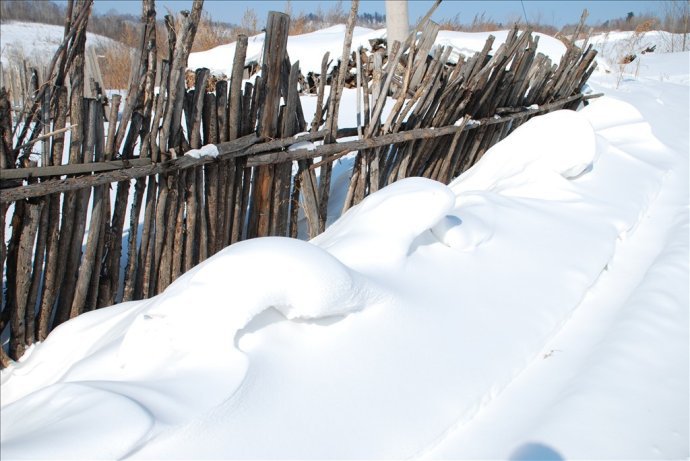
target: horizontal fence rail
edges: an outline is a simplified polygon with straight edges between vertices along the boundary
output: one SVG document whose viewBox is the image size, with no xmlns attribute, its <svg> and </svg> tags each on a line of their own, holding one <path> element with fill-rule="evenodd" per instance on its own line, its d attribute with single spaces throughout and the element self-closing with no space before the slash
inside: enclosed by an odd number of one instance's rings
<svg viewBox="0 0 690 461">
<path fill-rule="evenodd" d="M 225 143 L 216 145 L 219 153 L 218 157 L 184 157 L 156 164 L 150 159 L 141 159 L 106 161 L 98 163 L 26 168 L 0 171 L 0 180 L 19 179 L 45 179 L 56 176 L 94 173 L 86 177 L 82 176 L 62 180 L 23 185 L 12 188 L 0 189 L 0 203 L 9 203 L 22 199 L 43 196 L 54 193 L 75 190 L 163 173 L 167 173 L 234 158 L 247 157 L 247 167 L 310 159 L 323 156 L 329 157 L 312 167 L 334 161 L 354 151 L 423 139 L 430 139 L 487 126 L 508 123 L 517 119 L 530 117 L 558 109 L 576 101 L 586 101 L 603 95 L 599 93 L 587 95 L 578 94 L 539 108 L 528 109 L 505 116 L 476 120 L 468 119 L 468 123 L 435 128 L 419 128 L 367 139 L 348 141 L 287 151 L 283 150 L 272 151 L 276 148 L 288 148 L 304 142 L 322 140 L 325 133 L 321 132 L 256 144 L 262 140 L 253 134 Z M 337 139 L 348 138 L 357 134 L 357 128 L 339 129 Z"/>
</svg>

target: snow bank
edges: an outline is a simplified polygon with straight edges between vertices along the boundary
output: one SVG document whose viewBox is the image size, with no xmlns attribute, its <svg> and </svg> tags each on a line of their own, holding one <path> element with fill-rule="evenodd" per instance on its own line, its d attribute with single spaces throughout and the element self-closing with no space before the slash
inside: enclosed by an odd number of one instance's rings
<svg viewBox="0 0 690 461">
<path fill-rule="evenodd" d="M 488 407 L 468 424 L 455 426 L 427 455 L 436 459 L 543 459 L 544 454 L 550 459 L 685 459 L 690 454 L 688 400 L 690 357 L 688 266 L 689 219 L 688 212 L 688 135 L 684 127 L 688 122 L 687 87 L 651 81 L 624 83 L 620 90 L 606 89 L 611 96 L 595 100 L 581 112 L 607 146 L 587 174 L 573 181 L 581 184 L 581 199 L 566 206 L 581 208 L 579 226 L 594 219 L 585 209 L 593 206 L 605 214 L 596 220 L 609 220 L 620 231 L 613 256 L 561 331 L 544 345 L 541 355 Z M 609 86 L 608 78 L 595 76 L 591 84 L 597 91 Z M 531 268 L 530 258 L 523 263 Z"/>
<path fill-rule="evenodd" d="M 509 137 L 493 146 L 476 164 L 461 177 L 450 185 L 458 194 L 472 190 L 508 191 L 512 194 L 537 198 L 542 197 L 553 197 L 560 185 L 567 184 L 567 180 L 577 177 L 593 164 L 597 152 L 595 133 L 588 121 L 575 111 L 561 110 L 539 117 L 539 123 L 527 123 L 517 128 Z M 522 151 L 516 152 L 515 143 L 525 146 Z M 563 144 L 562 139 L 569 139 Z"/>
<path fill-rule="evenodd" d="M 64 27 L 55 25 L 21 22 L 14 22 L 0 23 L 0 29 L 2 36 L 2 44 L 0 55 L 0 61 L 3 65 L 7 65 L 11 57 L 16 55 L 37 62 L 44 62 L 48 63 L 59 46 L 62 42 L 64 34 Z M 87 46 L 107 46 L 119 44 L 118 42 L 106 37 L 87 32 Z"/>
<path fill-rule="evenodd" d="M 311 241 L 325 249 L 349 266 L 362 271 L 379 271 L 385 268 L 393 269 L 400 265 L 409 254 L 413 240 L 434 225 L 452 210 L 455 200 L 453 193 L 443 184 L 423 178 L 409 178 L 397 182 L 368 197 L 358 206 L 352 208 L 322 234 Z M 406 220 L 403 216 L 410 216 Z"/>
<path fill-rule="evenodd" d="M 485 32 L 472 32 L 440 31 L 435 42 L 435 46 L 452 46 L 453 50 L 450 57 L 450 61 L 457 62 L 460 53 L 467 58 L 482 50 L 490 34 L 496 37 L 492 49 L 495 52 L 500 45 L 505 42 L 509 33 L 508 29 L 499 31 Z M 539 42 L 537 47 L 537 51 L 550 57 L 553 62 L 557 64 L 566 50 L 565 45 L 559 40 L 551 36 L 536 32 L 532 35 L 539 38 Z"/>
<path fill-rule="evenodd" d="M 293 63 L 299 59 L 302 74 L 310 72 L 320 73 L 322 58 L 326 51 L 330 52 L 331 68 L 336 65 L 342 54 L 343 39 L 345 32 L 345 25 L 336 25 L 325 29 L 301 35 L 290 36 L 288 40 L 287 51 Z M 500 31 L 473 33 L 449 31 L 440 31 L 435 42 L 436 46 L 453 46 L 450 61 L 456 61 L 461 53 L 467 57 L 482 50 L 489 35 L 495 35 L 494 51 L 507 39 L 508 31 Z M 191 54 L 188 62 L 190 68 L 207 67 L 213 71 L 230 75 L 236 46 L 235 42 L 205 51 Z M 538 51 L 547 55 L 556 63 L 565 52 L 565 46 L 558 40 L 545 34 L 535 33 L 539 38 Z M 352 50 L 361 47 L 371 49 L 370 40 L 387 37 L 385 29 L 375 30 L 356 26 L 353 33 Z M 261 62 L 265 33 L 249 37 L 245 63 Z M 314 53 L 314 43 L 318 43 L 319 52 Z"/>
<path fill-rule="evenodd" d="M 2 457 L 40 456 L 48 443 L 59 457 L 122 456 L 145 457 L 409 457 L 443 446 L 454 429 L 467 423 L 539 356 L 546 342 L 557 334 L 611 262 L 620 238 L 635 228 L 660 187 L 665 170 L 640 162 L 595 138 L 602 135 L 615 140 L 615 130 L 592 128 L 602 117 L 594 105 L 590 116 L 563 111 L 532 119 L 492 150 L 469 172 L 448 186 L 418 177 L 398 182 L 367 198 L 311 243 L 281 238 L 254 239 L 231 246 L 190 271 L 154 299 L 91 312 L 60 327 L 24 361 L 2 372 Z M 78 443 L 83 434 L 74 427 L 89 426 L 89 444 Z M 130 428 L 115 444 L 113 426 Z M 620 107 L 614 112 L 631 113 L 632 107 Z M 88 423 L 108 419 L 106 427 Z M 620 102 L 600 109 L 607 114 Z M 642 122 L 626 115 L 635 126 Z"/>
<path fill-rule="evenodd" d="M 153 426 L 189 418 L 218 405 L 232 395 L 244 379 L 248 366 L 246 357 L 237 347 L 250 320 L 271 307 L 288 319 L 311 319 L 341 316 L 375 303 L 384 294 L 328 253 L 310 243 L 292 239 L 275 237 L 245 241 L 227 248 L 183 275 L 162 294 L 146 301 L 126 304 L 88 313 L 61 326 L 23 362 L 2 372 L 2 398 L 3 418 L 10 422 L 16 417 L 22 423 L 2 425 L 3 457 L 23 456 L 25 442 L 32 443 L 38 437 L 50 443 L 39 444 L 30 456 L 43 456 L 54 451 L 59 438 L 64 445 L 60 457 L 124 456 L 150 432 Z M 109 414 L 107 424 L 91 425 L 89 444 L 78 442 L 85 433 L 74 428 Z M 45 410 L 51 419 L 22 417 L 26 412 L 37 414 Z M 118 432 L 118 444 L 110 444 L 109 436 Z M 200 396 L 196 379 L 206 381 Z M 116 429 L 121 425 L 128 426 L 125 433 Z M 190 394 L 185 382 L 195 390 Z M 186 371 L 190 379 L 182 378 Z"/>
<path fill-rule="evenodd" d="M 325 29 L 301 35 L 289 36 L 287 47 L 288 55 L 293 63 L 299 60 L 303 75 L 311 71 L 320 73 L 322 59 L 324 54 L 328 51 L 332 60 L 331 67 L 335 66 L 342 54 L 343 40 L 345 33 L 345 25 L 336 25 Z M 229 76 L 231 72 L 236 43 L 232 42 L 209 50 L 190 54 L 188 65 L 191 68 L 207 67 L 213 71 L 223 73 Z M 260 62 L 262 58 L 265 33 L 249 37 L 247 47 L 245 63 Z M 386 30 L 377 31 L 362 27 L 354 27 L 352 48 L 355 49 L 360 46 L 370 48 L 369 39 L 380 37 Z M 318 52 L 314 52 L 315 43 L 318 43 Z"/>
</svg>

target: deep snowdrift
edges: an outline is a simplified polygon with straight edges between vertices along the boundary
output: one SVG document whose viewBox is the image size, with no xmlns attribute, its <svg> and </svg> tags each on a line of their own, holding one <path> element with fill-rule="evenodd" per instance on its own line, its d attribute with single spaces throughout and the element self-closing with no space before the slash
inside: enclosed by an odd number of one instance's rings
<svg viewBox="0 0 690 461">
<path fill-rule="evenodd" d="M 689 455 L 688 216 L 688 87 L 652 76 L 626 79 L 617 91 L 614 75 L 597 75 L 590 85 L 608 93 L 577 113 L 561 111 L 532 119 L 488 152 L 476 166 L 447 186 L 424 179 L 405 179 L 372 195 L 309 243 L 274 237 L 235 244 L 188 272 L 156 298 L 100 309 L 65 323 L 0 376 L 0 458 L 400 458 L 404 457 L 532 459 L 547 454 L 552 458 L 685 458 Z M 684 70 L 658 56 L 681 77 Z"/>
</svg>

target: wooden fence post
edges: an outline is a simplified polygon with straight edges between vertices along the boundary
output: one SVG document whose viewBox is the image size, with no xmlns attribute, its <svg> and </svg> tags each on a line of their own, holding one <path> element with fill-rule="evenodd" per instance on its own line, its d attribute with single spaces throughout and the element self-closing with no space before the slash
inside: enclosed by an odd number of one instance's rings
<svg viewBox="0 0 690 461">
<path fill-rule="evenodd" d="M 59 290 L 58 306 L 53 323 L 53 328 L 68 319 L 73 295 L 82 243 L 84 226 L 79 223 L 80 218 L 86 216 L 81 211 L 88 199 L 81 190 L 64 194 L 62 223 L 60 234 L 58 260 L 65 264 L 64 270 L 59 271 L 60 277 L 57 283 Z M 84 107 L 83 97 L 84 89 L 84 49 L 86 37 L 85 23 L 75 40 L 77 44 L 76 53 L 70 74 L 71 91 L 70 96 L 70 124 L 79 126 L 71 134 L 69 159 L 71 163 L 82 163 L 83 159 Z M 85 4 L 81 8 L 89 8 Z"/>
<path fill-rule="evenodd" d="M 290 17 L 287 14 L 271 11 L 268 15 L 262 63 L 262 83 L 259 91 L 264 95 L 263 102 L 259 108 L 258 131 L 259 136 L 270 138 L 278 137 L 278 122 L 280 106 L 282 66 L 286 56 Z M 250 221 L 248 231 L 248 237 L 267 236 L 270 230 L 274 167 L 267 165 L 256 169 L 253 187 Z"/>
</svg>

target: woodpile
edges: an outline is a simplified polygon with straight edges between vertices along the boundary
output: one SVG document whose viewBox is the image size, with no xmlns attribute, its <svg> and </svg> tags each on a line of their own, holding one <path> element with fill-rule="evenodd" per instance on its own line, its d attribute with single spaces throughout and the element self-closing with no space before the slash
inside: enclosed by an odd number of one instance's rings
<svg viewBox="0 0 690 461">
<path fill-rule="evenodd" d="M 10 327 L 10 358 L 18 359 L 28 345 L 44 339 L 54 327 L 81 313 L 118 302 L 147 298 L 160 293 L 184 272 L 232 243 L 248 238 L 271 235 L 298 236 L 298 216 L 303 213 L 311 237 L 325 230 L 333 161 L 356 151 L 345 209 L 393 181 L 410 176 L 424 176 L 446 182 L 475 163 L 487 149 L 532 116 L 560 108 L 574 108 L 583 100 L 581 89 L 594 68 L 594 51 L 589 47 L 582 51 L 571 44 L 558 65 L 537 51 L 538 37 L 515 28 L 494 52 L 492 36 L 479 54 L 449 64 L 450 48 L 432 47 L 439 28 L 429 19 L 438 1 L 404 43 L 372 51 L 350 49 L 358 2 L 352 1 L 340 63 L 328 72 L 332 57 L 324 55 L 320 74 L 303 74 L 287 54 L 289 16 L 270 12 L 260 76 L 243 83 L 248 37 L 239 36 L 230 78 L 212 76 L 208 69 L 185 70 L 201 11 L 201 0 L 176 21 L 167 16 L 168 41 L 156 43 L 154 0 L 143 1 L 140 45 L 134 60 L 126 99 L 116 94 L 107 102 L 98 86 L 83 79 L 85 30 L 93 0 L 70 1 L 64 41 L 42 81 L 37 78 L 16 139 L 12 142 L 10 94 L 0 88 L 0 208 L 1 224 L 0 260 L 7 282 L 0 303 L 0 332 Z M 337 114 L 344 87 L 358 91 L 358 127 L 339 128 Z M 300 90 L 316 94 L 316 114 L 307 121 L 299 99 Z M 185 155 L 208 145 L 216 145 L 218 156 Z M 390 95 L 395 99 L 391 112 L 382 119 L 383 107 Z M 167 59 L 156 66 L 157 48 L 165 48 Z M 4 235 L 5 221 L 11 209 L 11 236 Z M 69 152 L 69 163 L 61 162 L 65 146 Z M 85 86 L 92 87 L 94 97 L 85 97 Z M 0 362 L 6 365 L 8 357 L 0 354 Z M 41 140 L 41 153 L 32 151 Z M 332 85 L 327 98 L 324 86 Z"/>
</svg>

